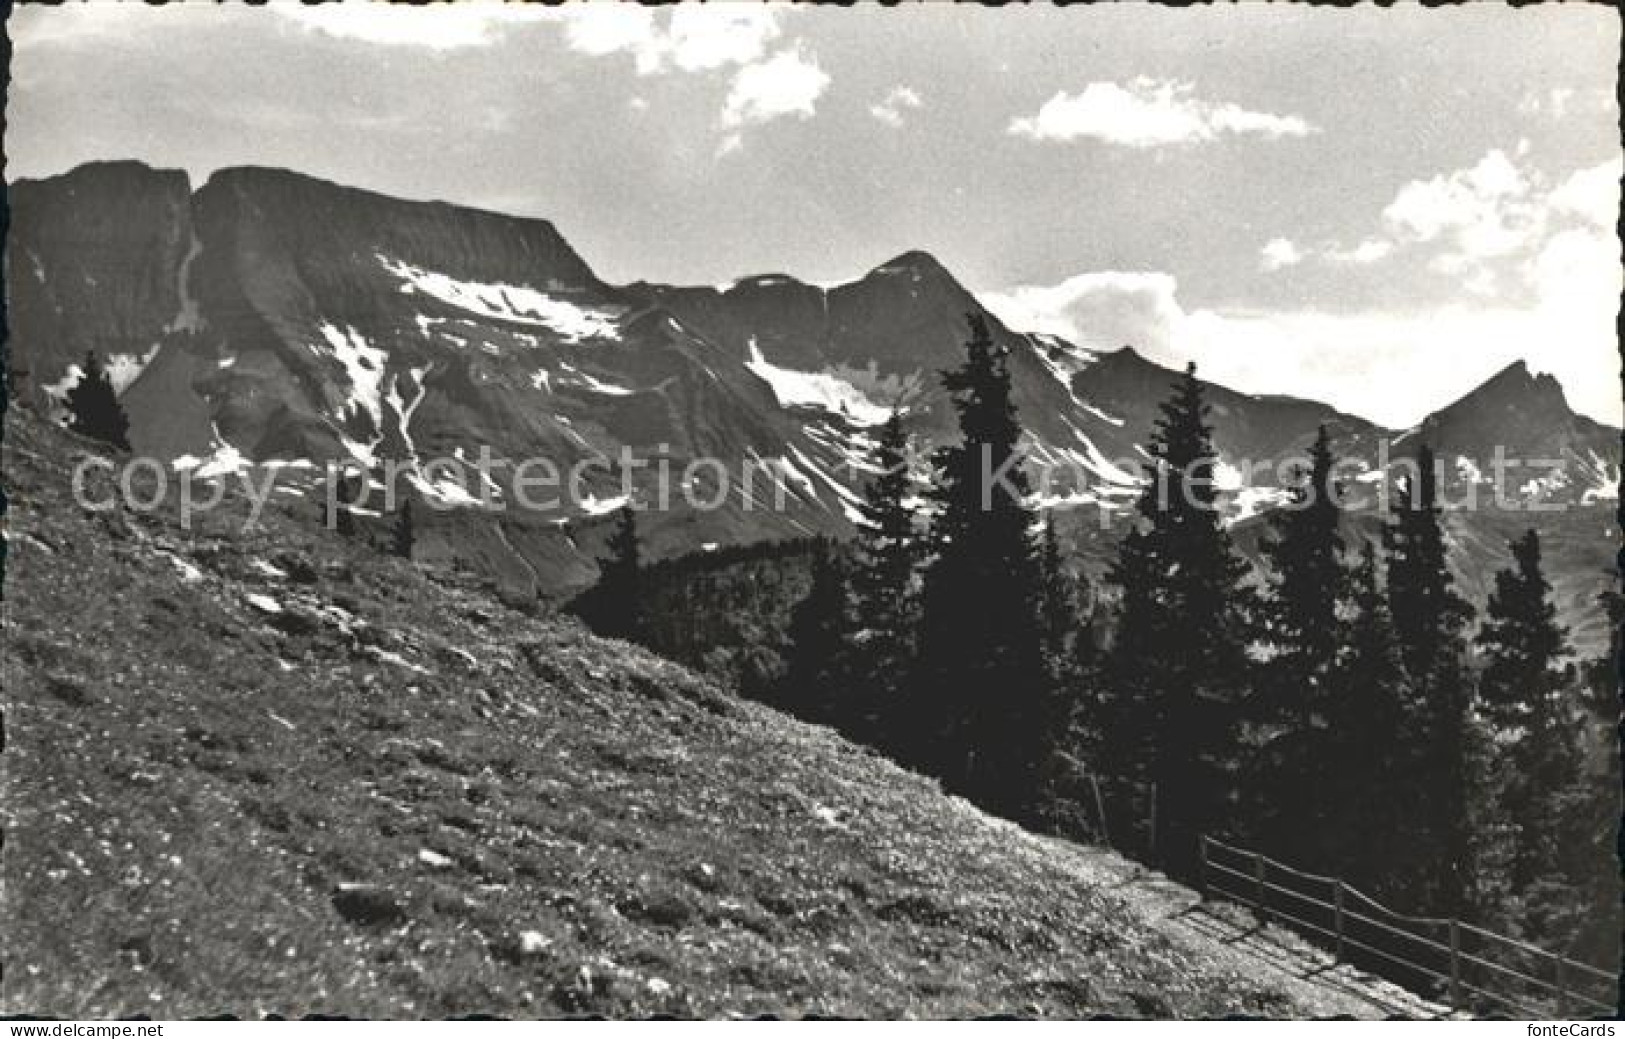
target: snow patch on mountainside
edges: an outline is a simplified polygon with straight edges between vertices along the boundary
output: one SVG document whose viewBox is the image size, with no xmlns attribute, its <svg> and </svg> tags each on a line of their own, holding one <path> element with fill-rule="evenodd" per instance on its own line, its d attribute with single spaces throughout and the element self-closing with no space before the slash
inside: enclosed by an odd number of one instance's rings
<svg viewBox="0 0 1625 1039">
<path fill-rule="evenodd" d="M 809 457 L 798 447 L 791 444 L 789 450 L 803 466 L 810 470 L 831 488 L 846 518 L 852 523 L 862 523 L 865 519 L 864 515 L 858 507 L 864 500 L 850 488 L 827 472 L 819 463 Z"/>
<path fill-rule="evenodd" d="M 526 286 L 459 280 L 378 254 L 377 260 L 387 270 L 402 280 L 401 291 L 407 293 L 418 292 L 458 309 L 486 318 L 547 328 L 567 341 L 575 343 L 590 339 L 619 340 L 619 308 L 589 307 L 570 302 Z"/>
<path fill-rule="evenodd" d="M 1068 423 L 1074 435 L 1083 447 L 1081 457 L 1074 451 L 1063 452 L 1076 460 L 1079 465 L 1107 485 L 1110 493 L 1137 492 L 1145 481 L 1143 477 L 1124 469 L 1106 456 L 1087 434 Z"/>
<path fill-rule="evenodd" d="M 805 425 L 802 430 L 812 442 L 825 451 L 840 458 L 840 466 L 856 477 L 860 472 L 869 476 L 878 475 L 881 470 L 872 460 L 878 443 L 874 437 L 860 430 L 852 429 L 844 424 L 829 422 L 818 422 Z"/>
<path fill-rule="evenodd" d="M 1080 397 L 1074 387 L 1073 380 L 1075 375 L 1099 359 L 1098 353 L 1074 345 L 1061 338 L 1045 333 L 1034 333 L 1027 337 L 1035 355 L 1068 394 L 1078 408 L 1113 426 L 1122 427 L 1125 419 L 1110 414 Z"/>
<path fill-rule="evenodd" d="M 560 367 L 570 375 L 566 384 L 578 387 L 593 393 L 609 396 L 628 396 L 634 393 L 633 389 L 601 380 L 568 364 L 564 364 Z"/>
<path fill-rule="evenodd" d="M 150 350 L 144 355 L 122 353 L 112 354 L 107 358 L 105 369 L 110 382 L 116 394 L 122 394 L 140 375 L 161 349 L 161 344 L 154 344 Z"/>
<path fill-rule="evenodd" d="M 624 494 L 603 498 L 598 498 L 590 494 L 586 494 L 577 503 L 586 515 L 595 517 L 610 514 L 630 505 L 630 497 Z"/>
<path fill-rule="evenodd" d="M 1570 478 L 1566 470 L 1556 469 L 1544 476 L 1528 480 L 1519 487 L 1519 494 L 1527 501 L 1544 501 L 1549 499 L 1565 487 L 1570 485 Z"/>
<path fill-rule="evenodd" d="M 401 389 L 402 375 L 397 372 L 392 379 L 386 399 L 398 418 L 400 435 L 413 468 L 417 467 L 417 453 L 410 434 L 410 425 L 413 415 L 426 396 L 427 390 L 426 379 L 430 366 L 408 369 L 407 374 L 415 384 L 415 395 L 408 403 Z"/>
<path fill-rule="evenodd" d="M 745 367 L 769 384 L 782 407 L 813 407 L 841 415 L 862 425 L 881 425 L 890 416 L 890 410 L 874 403 L 861 390 L 835 374 L 801 372 L 776 366 L 764 358 L 755 338 L 749 340 L 750 359 Z"/>
<path fill-rule="evenodd" d="M 1583 461 L 1580 466 L 1583 475 L 1589 484 L 1582 493 L 1582 504 L 1591 504 L 1597 501 L 1618 501 L 1621 478 L 1621 470 L 1619 465 L 1610 464 L 1594 451 L 1589 451 L 1589 458 Z"/>
<path fill-rule="evenodd" d="M 156 344 L 144 355 L 120 353 L 108 355 L 103 364 L 104 370 L 116 394 L 121 395 L 131 385 L 158 353 L 161 344 Z M 78 363 L 68 365 L 62 377 L 54 382 L 43 384 L 42 388 L 50 398 L 65 405 L 67 394 L 78 385 L 83 376 L 83 369 Z"/>
<path fill-rule="evenodd" d="M 190 471 L 192 477 L 199 479 L 211 479 L 240 472 L 248 468 L 251 463 L 236 447 L 224 439 L 217 426 L 211 423 L 211 453 L 206 459 L 186 453 L 170 461 L 172 469 L 177 472 Z"/>
<path fill-rule="evenodd" d="M 1235 524 L 1275 507 L 1285 505 L 1291 498 L 1290 492 L 1282 488 L 1249 486 L 1238 489 L 1231 503 L 1231 511 L 1224 522 L 1228 525 Z"/>
<path fill-rule="evenodd" d="M 352 411 L 359 411 L 370 417 L 374 430 L 381 427 L 381 391 L 387 354 L 381 349 L 371 346 L 363 336 L 351 326 L 344 329 L 325 322 L 318 328 L 329 347 L 330 354 L 344 367 L 349 393 L 347 407 L 339 415 L 340 421 Z"/>
</svg>

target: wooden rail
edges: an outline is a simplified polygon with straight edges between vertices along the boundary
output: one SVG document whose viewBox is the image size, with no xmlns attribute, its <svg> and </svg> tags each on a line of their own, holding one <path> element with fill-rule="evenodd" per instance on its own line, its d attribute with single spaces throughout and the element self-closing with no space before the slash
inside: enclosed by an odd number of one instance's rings
<svg viewBox="0 0 1625 1039">
<path fill-rule="evenodd" d="M 1337 962 L 1352 962 L 1414 990 L 1443 989 L 1452 1009 L 1503 1013 L 1524 1017 L 1612 1015 L 1619 1009 L 1610 995 L 1618 977 L 1591 965 L 1454 919 L 1419 917 L 1396 913 L 1339 879 L 1300 871 L 1262 855 L 1204 836 L 1200 842 L 1202 892 L 1250 907 L 1262 923 L 1279 923 L 1330 946 Z M 1536 966 L 1546 966 L 1548 977 L 1533 975 Z"/>
</svg>

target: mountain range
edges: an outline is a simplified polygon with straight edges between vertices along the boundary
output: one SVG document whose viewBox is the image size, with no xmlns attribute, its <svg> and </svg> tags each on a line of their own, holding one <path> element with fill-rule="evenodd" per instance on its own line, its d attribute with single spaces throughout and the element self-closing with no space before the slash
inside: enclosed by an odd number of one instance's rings
<svg viewBox="0 0 1625 1039">
<path fill-rule="evenodd" d="M 195 188 L 185 173 L 125 161 L 92 163 L 52 178 L 11 184 L 6 273 L 13 392 L 40 411 L 59 411 L 87 350 L 103 357 L 124 400 L 135 451 L 203 476 L 273 466 L 285 493 L 309 495 L 321 462 L 393 463 L 431 514 L 420 525 L 420 550 L 431 558 L 457 561 L 523 594 L 561 594 L 593 580 L 609 513 L 624 502 L 622 449 L 655 463 L 631 474 L 637 499 L 653 501 L 661 462 L 674 474 L 696 459 L 716 459 L 732 475 L 720 508 L 677 507 L 645 513 L 641 530 L 653 557 L 754 540 L 851 533 L 876 427 L 898 406 L 924 441 L 941 443 L 956 427 L 938 375 L 961 359 L 969 315 L 981 316 L 1006 354 L 1033 466 L 1064 478 L 1039 482 L 1037 504 L 1054 511 L 1072 544 L 1098 565 L 1133 511 L 1144 444 L 1175 374 L 1128 346 L 1078 343 L 1008 328 L 930 254 L 909 251 L 842 285 L 817 286 L 777 273 L 706 287 L 604 282 L 551 223 L 441 203 L 402 200 L 274 168 L 224 168 Z M 1447 500 L 1481 499 L 1449 513 L 1454 564 L 1468 589 L 1480 598 L 1510 534 L 1532 524 L 1543 530 L 1563 611 L 1588 645 L 1603 633 L 1593 604 L 1620 538 L 1611 516 L 1620 477 L 1620 432 L 1573 412 L 1555 380 L 1517 363 L 1409 430 L 1390 430 L 1317 401 L 1206 387 L 1236 541 L 1251 550 L 1261 514 L 1282 500 L 1280 461 L 1302 450 L 1325 423 L 1359 486 L 1384 488 L 1423 442 L 1445 463 Z M 584 493 L 549 510 L 514 508 L 513 465 L 532 457 L 580 474 Z M 488 487 L 430 459 L 474 460 L 483 448 L 506 462 Z M 1489 494 L 1498 455 L 1517 460 L 1500 501 Z M 693 469 L 697 501 L 720 493 L 715 467 Z M 1379 517 L 1374 504 L 1355 511 L 1351 529 L 1373 533 Z"/>
</svg>

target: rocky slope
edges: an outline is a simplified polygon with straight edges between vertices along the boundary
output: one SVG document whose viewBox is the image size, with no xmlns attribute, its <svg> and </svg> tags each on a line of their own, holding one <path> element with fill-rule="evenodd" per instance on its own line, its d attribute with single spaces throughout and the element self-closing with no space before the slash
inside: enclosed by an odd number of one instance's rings
<svg viewBox="0 0 1625 1039">
<path fill-rule="evenodd" d="M 5 257 L 13 327 L 11 358 L 25 398 L 49 409 L 72 382 L 85 349 L 110 357 L 131 416 L 135 448 L 180 466 L 220 475 L 267 463 L 340 461 L 397 470 L 399 490 L 437 509 L 424 531 L 424 555 L 497 577 L 516 595 L 563 594 L 592 580 L 607 513 L 621 502 L 627 482 L 643 500 L 655 501 L 662 464 L 670 507 L 646 514 L 643 532 L 655 557 L 721 544 L 814 534 L 848 535 L 874 426 L 899 403 L 928 442 L 952 436 L 953 418 L 937 375 L 959 359 L 968 314 L 983 316 L 1008 356 L 1022 418 L 1031 433 L 1042 506 L 1062 510 L 1071 539 L 1095 558 L 1110 550 L 1136 493 L 1140 452 L 1174 374 L 1125 347 L 1109 352 L 1004 327 L 930 255 L 907 252 L 849 283 L 825 288 L 770 274 L 715 288 L 604 283 L 551 224 L 444 204 L 402 201 L 276 169 L 222 169 L 194 192 L 183 174 L 126 163 L 102 163 L 11 188 L 14 226 Z M 1515 512 L 1556 531 L 1598 528 L 1619 481 L 1619 433 L 1572 414 L 1554 381 L 1515 367 L 1410 431 L 1394 433 L 1316 402 L 1209 388 L 1232 519 L 1239 524 L 1280 501 L 1280 460 L 1302 448 L 1325 422 L 1373 489 L 1391 477 L 1382 467 L 1428 440 L 1441 451 L 1453 490 L 1482 487 L 1498 444 L 1517 457 L 1554 459 L 1557 467 L 1519 470 L 1489 520 L 1463 519 L 1477 538 Z M 544 508 L 518 508 L 513 467 L 542 457 L 580 492 L 531 494 Z M 696 458 L 715 458 L 729 475 L 724 489 L 713 466 L 684 489 L 675 476 Z M 1528 515 L 1529 504 L 1595 507 L 1590 520 Z M 468 466 L 485 447 L 496 461 L 489 484 Z M 628 476 L 619 468 L 623 448 L 649 464 Z"/>
<path fill-rule="evenodd" d="M 359 1017 L 642 1015 L 1034 1016 L 1433 1015 L 1437 1008 L 1326 962 L 1293 938 L 1197 905 L 1194 895 L 1105 852 L 1038 838 L 992 818 L 833 734 L 729 697 L 679 667 L 563 623 L 508 609 L 476 578 L 371 554 L 312 526 L 303 503 L 278 496 L 252 527 L 240 493 L 182 530 L 174 509 L 86 511 L 70 498 L 70 467 L 99 449 L 13 408 L 2 457 L 10 495 L 0 668 L 6 699 L 3 1013 L 73 1017 L 342 1014 Z"/>
</svg>

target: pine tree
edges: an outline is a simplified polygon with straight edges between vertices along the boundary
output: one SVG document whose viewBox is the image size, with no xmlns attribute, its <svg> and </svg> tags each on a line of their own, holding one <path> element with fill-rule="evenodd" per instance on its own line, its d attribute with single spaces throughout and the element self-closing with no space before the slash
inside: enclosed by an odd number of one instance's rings
<svg viewBox="0 0 1625 1039">
<path fill-rule="evenodd" d="M 1027 480 L 1020 467 L 1022 431 L 1017 418 L 1004 351 L 995 347 L 984 319 L 972 313 L 964 366 L 943 375 L 957 414 L 961 442 L 938 451 L 935 460 L 939 475 L 932 538 L 935 555 L 923 573 L 917 725 L 927 741 L 916 755 L 950 787 L 992 811 L 1020 820 L 1030 819 L 1035 799 L 1035 772 L 1043 739 L 1041 728 L 1047 685 L 1034 609 L 1038 576 L 1029 533 L 1033 525 Z"/>
<path fill-rule="evenodd" d="M 1105 686 L 1109 692 L 1105 765 L 1132 789 L 1148 787 L 1156 808 L 1152 853 L 1165 868 L 1183 877 L 1193 874 L 1198 836 L 1226 827 L 1231 780 L 1223 760 L 1233 754 L 1238 704 L 1249 678 L 1248 635 L 1254 595 L 1244 583 L 1248 566 L 1233 551 L 1224 525 L 1213 475 L 1217 460 L 1200 384 L 1191 365 L 1166 402 L 1148 444 L 1147 485 L 1138 502 L 1136 523 L 1123 540 L 1108 579 L 1122 589 L 1117 636 L 1106 665 Z"/>
<path fill-rule="evenodd" d="M 68 391 L 66 401 L 69 412 L 69 428 L 76 433 L 108 444 L 121 450 L 129 450 L 128 432 L 129 422 L 105 370 L 95 352 L 87 352 L 79 381 Z"/>
<path fill-rule="evenodd" d="M 1072 647 L 1080 626 L 1080 610 L 1075 579 L 1066 572 L 1053 515 L 1047 515 L 1044 519 L 1037 557 L 1039 578 L 1037 615 L 1042 649 L 1052 683 L 1059 685 L 1073 665 Z"/>
<path fill-rule="evenodd" d="M 397 515 L 392 533 L 391 548 L 394 555 L 406 559 L 411 560 L 415 542 L 414 519 L 411 500 L 407 498 L 403 503 Z"/>
<path fill-rule="evenodd" d="M 1259 817 L 1250 826 L 1265 850 L 1287 860 L 1316 867 L 1324 865 L 1322 844 L 1334 823 L 1323 795 L 1332 761 L 1326 755 L 1329 719 L 1342 635 L 1340 608 L 1347 602 L 1348 576 L 1343 559 L 1341 489 L 1334 477 L 1336 462 L 1324 424 L 1310 450 L 1308 468 L 1299 472 L 1285 506 L 1268 514 L 1269 534 L 1260 541 L 1260 552 L 1268 569 L 1268 593 L 1259 607 L 1260 639 L 1268 654 L 1247 714 L 1265 742 L 1255 750 L 1248 777 Z"/>
<path fill-rule="evenodd" d="M 1054 703 L 1047 715 L 1046 727 L 1057 732 L 1099 720 L 1081 716 L 1091 710 L 1099 663 L 1096 627 L 1093 616 L 1093 590 L 1084 572 L 1070 573 L 1066 566 L 1053 516 L 1047 516 L 1038 550 L 1039 590 L 1037 613 L 1043 655 Z M 1079 732 L 1066 735 L 1069 752 L 1080 753 Z"/>
<path fill-rule="evenodd" d="M 355 536 L 357 530 L 353 508 L 361 500 L 367 477 L 365 472 L 358 474 L 346 470 L 341 478 L 335 492 L 336 509 L 333 518 L 334 528 L 339 535 L 346 538 Z"/>
<path fill-rule="evenodd" d="M 1038 552 L 1039 579 L 1037 617 L 1049 689 L 1041 727 L 1045 737 L 1038 780 L 1039 814 L 1052 832 L 1081 837 L 1092 822 L 1093 806 L 1084 807 L 1087 762 L 1096 748 L 1091 726 L 1097 662 L 1091 591 L 1086 576 L 1067 572 L 1053 514 L 1046 516 Z"/>
<path fill-rule="evenodd" d="M 1418 451 L 1415 476 L 1401 483 L 1384 536 L 1387 559 L 1389 608 L 1412 703 L 1413 724 L 1398 736 L 1407 746 L 1418 788 L 1429 792 L 1417 806 L 1419 837 L 1432 859 L 1417 887 L 1430 912 L 1446 915 L 1468 915 L 1474 895 L 1473 816 L 1481 791 L 1481 734 L 1473 728 L 1471 675 L 1467 672 L 1465 631 L 1471 622 L 1473 609 L 1456 591 L 1450 570 L 1437 491 L 1436 461 L 1432 450 L 1424 444 Z"/>
<path fill-rule="evenodd" d="M 878 473 L 865 490 L 851 578 L 855 629 L 852 640 L 851 678 L 860 719 L 856 737 L 896 754 L 905 741 L 907 697 L 914 663 L 918 622 L 918 569 L 924 559 L 924 546 L 911 499 L 914 487 L 909 468 L 909 438 L 900 413 L 894 412 L 883 426 L 871 460 Z"/>
<path fill-rule="evenodd" d="M 1342 488 L 1334 478 L 1336 459 L 1331 450 L 1329 436 L 1323 424 L 1310 451 L 1310 464 L 1289 490 L 1289 502 L 1268 515 L 1269 533 L 1259 545 L 1270 575 L 1268 593 L 1259 612 L 1263 622 L 1263 638 L 1273 655 L 1266 681 L 1277 679 L 1271 692 L 1280 698 L 1273 706 L 1277 720 L 1305 731 L 1311 727 L 1315 716 L 1324 712 L 1328 681 L 1337 663 L 1339 644 L 1339 609 L 1347 594 L 1348 576 L 1343 560 L 1344 544 L 1340 533 Z"/>
<path fill-rule="evenodd" d="M 641 643 L 645 640 L 647 625 L 643 566 L 635 510 L 628 504 L 618 511 L 616 525 L 606 544 L 609 555 L 601 560 L 599 581 L 580 599 L 578 611 L 597 634 Z"/>
<path fill-rule="evenodd" d="M 1533 528 L 1510 544 L 1514 564 L 1496 574 L 1485 621 L 1476 638 L 1486 660 L 1480 681 L 1481 709 L 1502 743 L 1502 805 L 1519 833 L 1510 881 L 1516 891 L 1558 874 L 1562 847 L 1572 835 L 1563 831 L 1572 814 L 1563 808 L 1580 780 L 1579 755 L 1570 692 L 1575 686 L 1574 669 L 1563 664 L 1572 653 L 1565 628 L 1558 623 L 1550 586 L 1542 572 L 1540 542 Z"/>
<path fill-rule="evenodd" d="M 813 556 L 811 582 L 808 592 L 793 608 L 786 636 L 786 671 L 778 698 L 780 707 L 800 717 L 849 732 L 859 725 L 849 684 L 848 649 L 852 626 L 848 580 L 837 549 L 825 540 L 820 542 Z"/>
<path fill-rule="evenodd" d="M 1413 719 L 1375 544 L 1363 540 L 1359 558 L 1348 578 L 1349 610 L 1338 626 L 1343 644 L 1328 703 L 1325 785 L 1317 794 L 1326 800 L 1329 827 L 1324 843 L 1324 863 L 1338 863 L 1338 872 L 1361 889 L 1384 898 L 1403 893 L 1425 860 L 1413 841 L 1402 840 L 1406 815 L 1416 797 L 1410 777 L 1415 765 L 1402 741 Z"/>
</svg>

